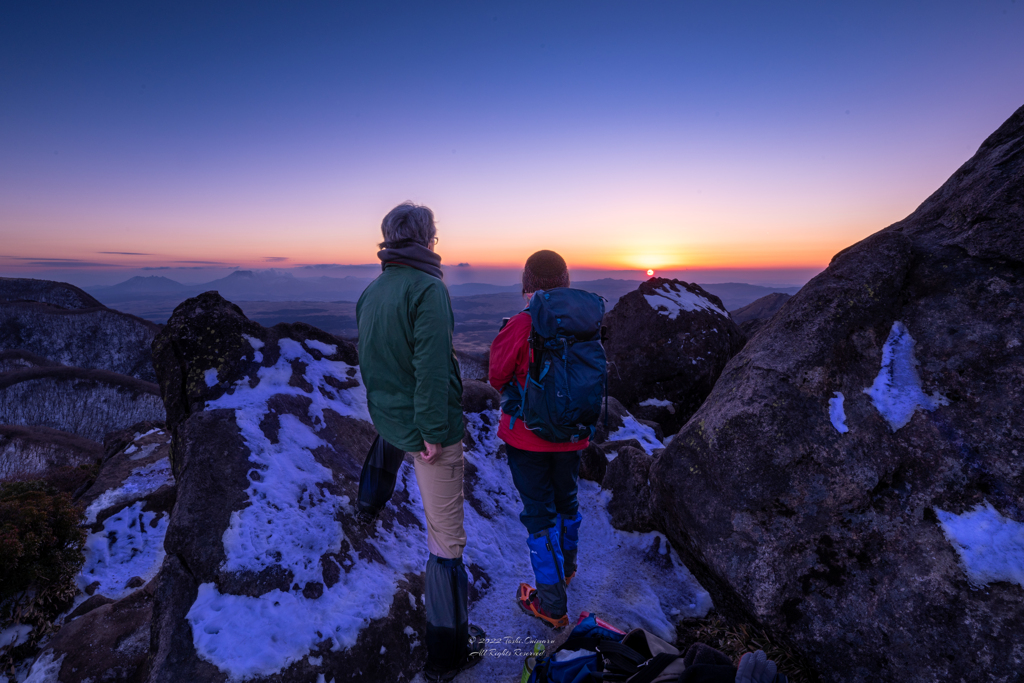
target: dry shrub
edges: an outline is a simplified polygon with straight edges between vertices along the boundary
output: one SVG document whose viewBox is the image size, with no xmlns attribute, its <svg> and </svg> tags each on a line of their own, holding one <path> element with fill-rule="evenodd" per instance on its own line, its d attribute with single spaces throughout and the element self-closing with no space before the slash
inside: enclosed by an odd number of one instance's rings
<svg viewBox="0 0 1024 683">
<path fill-rule="evenodd" d="M 704 619 L 686 619 L 677 628 L 677 644 L 681 652 L 685 652 L 693 643 L 699 642 L 710 646 L 724 653 L 732 659 L 734 664 L 738 664 L 743 654 L 762 649 L 771 660 L 775 661 L 779 671 L 785 674 L 792 683 L 817 683 L 817 676 L 804 657 L 788 646 L 771 637 L 764 631 L 748 624 L 727 622 L 720 614 L 712 612 Z"/>
<path fill-rule="evenodd" d="M 32 632 L 12 646 L 0 648 L 0 671 L 10 671 L 14 661 L 32 653 L 39 640 L 53 629 L 52 621 L 69 606 L 76 592 L 75 577 L 84 562 L 82 551 L 86 532 L 80 527 L 82 512 L 73 504 L 70 494 L 58 491 L 43 480 L 0 484 L 0 631 L 17 624 L 31 626 Z"/>
</svg>

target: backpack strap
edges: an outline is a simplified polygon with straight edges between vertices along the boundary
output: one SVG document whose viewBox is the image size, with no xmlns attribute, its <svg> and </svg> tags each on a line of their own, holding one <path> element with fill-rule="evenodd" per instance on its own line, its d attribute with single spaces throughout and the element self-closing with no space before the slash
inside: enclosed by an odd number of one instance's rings
<svg viewBox="0 0 1024 683">
<path fill-rule="evenodd" d="M 681 655 L 673 655 L 669 653 L 660 653 L 639 666 L 636 674 L 628 679 L 628 683 L 651 683 L 671 665 L 676 660 L 680 659 Z"/>
<path fill-rule="evenodd" d="M 621 672 L 631 676 L 636 673 L 639 668 L 646 661 L 645 657 L 629 647 L 613 641 L 602 641 L 596 650 L 606 659 L 608 664 L 617 672 Z"/>
</svg>

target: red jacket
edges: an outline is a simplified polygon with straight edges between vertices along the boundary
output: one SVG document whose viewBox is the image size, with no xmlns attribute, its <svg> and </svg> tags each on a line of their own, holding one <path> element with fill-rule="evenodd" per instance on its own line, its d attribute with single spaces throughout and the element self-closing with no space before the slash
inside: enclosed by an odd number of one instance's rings
<svg viewBox="0 0 1024 683">
<path fill-rule="evenodd" d="M 492 343 L 490 354 L 489 383 L 500 392 L 514 379 L 520 387 L 525 388 L 532 352 L 529 346 L 529 339 L 532 323 L 529 312 L 524 311 L 511 318 Z M 589 444 L 589 439 L 584 439 L 574 443 L 555 443 L 544 440 L 529 430 L 523 420 L 516 420 L 514 427 L 509 429 L 510 416 L 502 411 L 498 434 L 501 439 L 513 447 L 532 452 L 565 452 L 585 449 Z"/>
</svg>

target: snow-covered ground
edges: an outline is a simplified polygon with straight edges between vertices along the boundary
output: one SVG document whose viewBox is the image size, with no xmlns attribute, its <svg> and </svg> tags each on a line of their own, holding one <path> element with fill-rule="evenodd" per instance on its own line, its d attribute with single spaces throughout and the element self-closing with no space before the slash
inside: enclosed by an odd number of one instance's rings
<svg viewBox="0 0 1024 683">
<path fill-rule="evenodd" d="M 492 641 L 492 652 L 483 662 L 461 674 L 457 680 L 465 682 L 511 680 L 521 671 L 525 656 L 532 651 L 532 643 L 566 637 L 520 611 L 514 597 L 520 582 L 534 583 L 526 542 L 526 531 L 517 518 L 522 508 L 505 459 L 495 454 L 500 443 L 493 434 L 498 416 L 496 410 L 484 419 L 484 415 L 470 416 L 470 428 L 478 448 L 466 452 L 466 460 L 478 468 L 480 480 L 474 488 L 484 515 L 468 504 L 466 508 L 467 546 L 464 559 L 469 567 L 479 566 L 488 578 L 472 577 L 483 594 L 470 608 L 470 620 L 484 629 Z M 691 575 L 663 535 L 655 532 L 642 534 L 619 531 L 611 526 L 607 510 L 610 494 L 595 483 L 581 479 L 579 497 L 583 520 L 580 530 L 579 570 L 568 591 L 570 617 L 574 620 L 582 610 L 593 612 L 622 629 L 642 627 L 670 641 L 675 639 L 675 625 L 681 618 L 705 616 L 712 604 L 709 596 Z M 402 474 L 407 486 L 413 484 L 413 468 L 405 467 Z"/>
<path fill-rule="evenodd" d="M 423 572 L 427 559 L 426 526 L 413 466 L 403 463 L 395 493 L 407 492 L 409 500 L 397 503 L 419 520 L 419 524 L 378 525 L 368 540 L 384 563 L 349 551 L 339 580 L 316 597 L 306 597 L 301 586 L 325 582 L 320 557 L 341 550 L 346 534 L 336 519 L 356 513 L 352 501 L 323 487 L 335 475 L 314 458 L 312 451 L 326 443 L 321 439 L 326 408 L 357 419 L 368 419 L 362 379 L 343 363 L 313 359 L 308 348 L 331 354 L 331 349 L 284 339 L 278 364 L 259 370 L 260 381 L 254 388 L 245 380 L 207 408 L 231 408 L 252 454 L 248 505 L 234 513 L 223 537 L 228 570 L 260 570 L 271 565 L 287 567 L 296 577 L 297 588 L 254 597 L 221 593 L 213 583 L 203 584 L 188 614 L 197 654 L 237 679 L 273 674 L 306 657 L 316 666 L 315 648 L 327 637 L 336 649 L 351 647 L 370 621 L 386 617 L 395 599 L 423 601 L 423 595 L 401 595 L 398 584 L 406 574 Z M 484 662 L 460 675 L 460 681 L 513 680 L 534 640 L 551 641 L 560 635 L 520 611 L 514 597 L 520 581 L 533 582 L 525 531 L 518 518 L 521 507 L 505 458 L 498 455 L 497 410 L 468 416 L 472 447 L 464 456 L 477 472 L 467 480 L 466 524 L 468 543 L 464 557 L 477 598 L 470 606 L 470 620 L 486 631 L 493 647 Z M 571 617 L 590 610 L 623 629 L 641 626 L 671 641 L 679 619 L 706 615 L 712 603 L 660 533 L 626 533 L 611 527 L 607 507 L 611 494 L 590 481 L 581 481 L 579 495 L 583 521 L 580 531 L 579 571 L 568 592 Z M 131 592 L 126 583 L 135 576 L 150 580 L 160 564 L 168 517 L 144 512 L 140 501 L 107 518 L 86 543 L 86 563 L 78 582 L 81 588 L 99 581 L 98 592 L 116 599 Z M 310 397 L 311 427 L 291 415 L 281 414 L 277 444 L 271 442 L 258 426 L 267 414 L 269 397 L 283 393 Z M 615 436 L 639 438 L 648 450 L 659 446 L 652 429 L 633 420 Z M 164 476 L 162 459 L 131 474 L 131 484 L 145 487 Z M 422 647 L 423 623 L 410 623 L 405 628 L 410 652 Z M 309 390 L 290 385 L 293 359 L 304 363 Z M 333 390 L 327 378 L 343 380 L 355 375 L 359 387 Z M 40 659 L 35 668 L 40 675 L 55 664 Z"/>
<path fill-rule="evenodd" d="M 323 581 L 318 557 L 341 547 L 345 532 L 331 521 L 337 514 L 353 515 L 351 500 L 331 495 L 317 485 L 331 475 L 312 458 L 311 451 L 323 443 L 314 430 L 282 414 L 278 444 L 271 444 L 259 429 L 270 396 L 278 392 L 311 396 L 310 418 L 320 427 L 324 408 L 365 420 L 365 394 L 362 386 L 333 393 L 322 379 L 329 376 L 347 377 L 347 365 L 312 358 L 296 341 L 282 340 L 279 364 L 259 370 L 261 381 L 255 388 L 240 382 L 235 392 L 207 406 L 234 408 L 257 473 L 249 489 L 251 505 L 236 513 L 223 539 L 230 569 L 258 569 L 280 563 L 295 573 L 298 583 Z M 370 620 L 384 617 L 398 594 L 398 582 L 406 573 L 423 571 L 427 558 L 425 521 L 413 467 L 406 463 L 399 474 L 395 493 L 408 492 L 406 506 L 423 526 L 395 526 L 387 531 L 380 522 L 369 540 L 384 560 L 384 565 L 356 555 L 339 581 L 317 598 L 305 598 L 300 590 L 276 591 L 258 598 L 220 594 L 213 585 L 204 585 L 188 616 L 199 655 L 238 677 L 270 673 L 311 654 L 322 634 L 330 634 L 337 648 L 349 647 Z M 497 412 L 468 416 L 474 450 L 466 451 L 466 460 L 477 468 L 476 480 L 467 485 L 466 523 L 468 543 L 464 559 L 480 598 L 471 605 L 471 620 L 499 642 L 487 660 L 462 676 L 465 681 L 489 681 L 513 675 L 521 669 L 524 654 L 517 652 L 517 641 L 555 636 L 545 625 L 521 613 L 513 598 L 520 581 L 533 581 L 524 529 L 517 518 L 521 508 L 505 459 L 498 457 Z M 570 590 L 570 609 L 594 611 L 623 627 L 642 626 L 672 640 L 675 622 L 684 617 L 705 615 L 711 602 L 660 534 L 629 534 L 611 528 L 606 508 L 609 494 L 590 482 L 581 482 L 580 500 L 585 520 L 581 528 L 580 571 Z M 303 361 L 312 393 L 288 384 L 294 359 Z M 650 448 L 658 445 L 652 430 L 637 423 L 629 431 Z M 407 630 L 410 650 L 423 646 L 418 636 L 423 624 L 414 624 Z"/>
</svg>

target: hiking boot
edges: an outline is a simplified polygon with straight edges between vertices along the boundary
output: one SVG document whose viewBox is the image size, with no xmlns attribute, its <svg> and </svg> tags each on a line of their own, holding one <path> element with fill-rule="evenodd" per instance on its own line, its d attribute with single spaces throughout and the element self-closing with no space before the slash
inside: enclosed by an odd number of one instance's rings
<svg viewBox="0 0 1024 683">
<path fill-rule="evenodd" d="M 471 624 L 468 628 L 469 636 L 465 655 L 459 665 L 452 669 L 444 670 L 436 670 L 428 666 L 423 671 L 424 677 L 428 683 L 447 683 L 453 680 L 458 674 L 482 661 L 487 650 L 486 645 L 486 633 L 479 627 Z"/>
<path fill-rule="evenodd" d="M 525 583 L 521 583 L 517 595 L 517 603 L 522 610 L 529 615 L 540 619 L 553 629 L 560 629 L 568 626 L 568 619 L 567 615 L 556 616 L 551 614 L 543 608 L 536 590 Z"/>
</svg>

